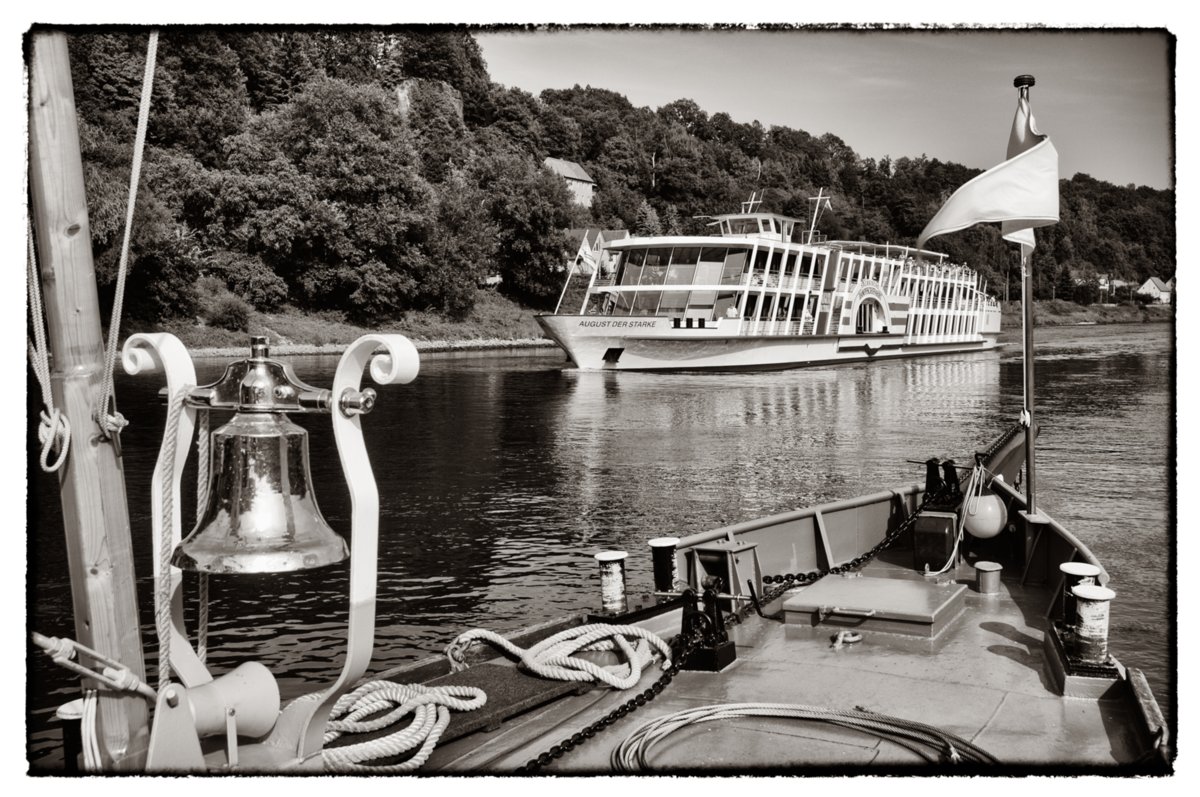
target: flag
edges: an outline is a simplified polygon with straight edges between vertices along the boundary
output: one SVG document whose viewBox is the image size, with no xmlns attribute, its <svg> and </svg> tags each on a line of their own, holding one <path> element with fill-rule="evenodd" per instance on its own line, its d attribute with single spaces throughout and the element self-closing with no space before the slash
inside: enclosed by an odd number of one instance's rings
<svg viewBox="0 0 1200 797">
<path fill-rule="evenodd" d="M 923 248 L 928 239 L 985 222 L 1000 222 L 1003 239 L 1020 244 L 1023 258 L 1028 257 L 1035 247 L 1033 228 L 1056 223 L 1059 218 L 1058 155 L 1048 137 L 1039 133 L 1026 96 L 1022 95 L 1019 100 L 1007 151 L 1007 160 L 971 180 L 955 191 L 921 233 L 916 248 Z"/>
</svg>

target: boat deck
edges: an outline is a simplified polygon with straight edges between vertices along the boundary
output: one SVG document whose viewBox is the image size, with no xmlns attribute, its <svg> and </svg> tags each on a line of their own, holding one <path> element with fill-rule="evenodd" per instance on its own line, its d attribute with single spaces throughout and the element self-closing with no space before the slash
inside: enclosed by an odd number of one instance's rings
<svg viewBox="0 0 1200 797">
<path fill-rule="evenodd" d="M 1139 730 L 1145 724 L 1127 690 L 1114 688 L 1097 699 L 1059 696 L 1046 668 L 1043 647 L 1046 611 L 1054 593 L 1046 586 L 1021 586 L 1018 574 L 1005 574 L 998 595 L 977 593 L 973 569 L 965 565 L 943 581 L 967 584 L 963 611 L 932 639 L 866 630 L 860 643 L 833 647 L 834 631 L 804 623 L 783 623 L 782 604 L 809 587 L 795 589 L 765 608 L 767 619 L 752 615 L 729 632 L 737 647 L 737 660 L 720 673 L 684 671 L 655 699 L 545 768 L 546 773 L 609 773 L 611 750 L 644 722 L 669 713 L 716 704 L 741 703 L 799 704 L 836 709 L 862 709 L 935 726 L 980 746 L 1006 765 L 1032 769 L 1079 767 L 1103 769 L 1135 761 L 1147 745 Z M 720 771 L 842 770 L 846 768 L 897 769 L 930 764 L 913 751 L 862 732 L 821 723 L 753 717 L 701 723 L 679 730 L 653 749 L 648 761 L 655 770 Z M 635 693 L 599 688 L 559 699 L 507 721 L 496 730 L 471 734 L 438 748 L 423 771 L 511 772 L 618 706 Z M 928 580 L 911 567 L 911 551 L 887 551 L 863 569 L 863 576 L 923 582 Z M 677 610 L 659 619 L 666 637 L 679 625 Z M 644 674 L 638 691 L 647 687 L 661 674 L 656 667 Z"/>
</svg>

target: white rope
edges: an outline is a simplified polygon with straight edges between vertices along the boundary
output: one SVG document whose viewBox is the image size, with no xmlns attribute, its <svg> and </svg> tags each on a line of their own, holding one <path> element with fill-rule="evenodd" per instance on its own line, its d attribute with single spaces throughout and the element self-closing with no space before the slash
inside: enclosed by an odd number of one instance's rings
<svg viewBox="0 0 1200 797">
<path fill-rule="evenodd" d="M 83 770 L 89 772 L 101 772 L 103 767 L 103 760 L 98 739 L 97 714 L 98 695 L 95 689 L 87 689 L 84 695 L 81 722 L 81 736 L 83 759 Z"/>
<path fill-rule="evenodd" d="M 40 276 L 37 269 L 33 236 L 31 228 L 28 232 L 28 287 L 31 325 L 35 339 L 28 342 L 28 353 L 31 366 L 40 386 L 44 408 L 40 415 L 38 437 L 42 447 L 39 459 L 41 468 L 47 473 L 56 472 L 65 464 L 70 444 L 70 422 L 54 404 L 50 377 L 49 354 L 40 286 Z M 49 458 L 55 447 L 59 448 L 57 458 L 51 463 Z"/>
<path fill-rule="evenodd" d="M 196 415 L 198 465 L 197 466 L 197 501 L 196 508 L 198 525 L 207 506 L 210 487 L 210 458 L 209 413 L 208 409 L 198 409 Z M 207 573 L 201 572 L 198 577 L 198 599 L 199 607 L 197 649 L 197 656 L 202 663 L 206 661 L 208 638 L 210 607 L 209 577 Z"/>
<path fill-rule="evenodd" d="M 327 770 L 337 772 L 399 773 L 416 770 L 427 761 L 450 721 L 450 709 L 468 712 L 485 706 L 487 696 L 480 688 L 462 686 L 431 687 L 393 683 L 388 681 L 369 682 L 340 698 L 333 707 L 324 736 L 323 762 Z M 360 743 L 336 747 L 327 746 L 343 734 L 373 732 L 389 727 L 411 713 L 412 719 L 409 725 L 387 736 Z M 413 756 L 397 764 L 370 764 L 365 762 L 404 754 L 415 749 Z"/>
<path fill-rule="evenodd" d="M 168 446 L 163 456 L 162 489 L 162 511 L 159 553 L 159 568 L 158 581 L 155 587 L 155 617 L 159 646 L 158 672 L 159 678 L 158 688 L 162 691 L 170 682 L 170 664 L 169 655 L 172 632 L 171 603 L 171 559 L 173 551 L 173 501 L 174 467 L 178 425 L 190 386 L 182 386 L 171 399 L 164 434 Z"/>
<path fill-rule="evenodd" d="M 111 436 L 129 423 L 114 409 L 110 414 L 109 409 L 112 402 L 114 372 L 118 346 L 120 321 L 123 309 L 123 297 L 127 272 L 132 228 L 152 91 L 157 49 L 158 32 L 154 29 L 149 36 L 131 171 L 125 226 L 121 251 L 107 345 L 107 358 L 100 401 L 97 407 L 97 423 L 104 432 Z"/>
<path fill-rule="evenodd" d="M 599 681 L 618 689 L 630 689 L 640 681 L 643 668 L 653 659 L 653 653 L 656 649 L 664 660 L 663 668 L 670 667 L 670 647 L 661 637 L 643 628 L 626 625 L 591 624 L 569 629 L 547 638 L 525 651 L 496 633 L 483 629 L 475 629 L 459 635 L 445 650 L 454 672 L 466 669 L 465 652 L 471 645 L 483 642 L 490 643 L 518 661 L 520 666 L 538 676 L 551 679 L 573 681 Z M 580 652 L 605 651 L 618 648 L 624 656 L 624 663 L 603 667 L 573 655 Z M 631 645 L 628 638 L 634 638 L 640 644 Z"/>
<path fill-rule="evenodd" d="M 977 512 L 978 500 L 982 493 L 985 481 L 984 474 L 989 472 L 981 464 L 977 464 L 972 470 L 966 486 L 963 492 L 964 498 L 961 511 L 956 522 L 956 535 L 952 553 L 943 567 L 936 571 L 925 571 L 926 576 L 940 575 L 952 569 L 956 563 L 968 516 L 972 516 Z"/>
</svg>

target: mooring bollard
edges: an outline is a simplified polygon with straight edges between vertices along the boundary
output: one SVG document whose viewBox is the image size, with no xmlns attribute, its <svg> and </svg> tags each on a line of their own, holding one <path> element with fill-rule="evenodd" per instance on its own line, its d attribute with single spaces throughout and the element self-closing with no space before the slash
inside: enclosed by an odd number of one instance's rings
<svg viewBox="0 0 1200 797">
<path fill-rule="evenodd" d="M 1115 592 L 1108 588 L 1092 584 L 1083 584 L 1072 589 L 1076 604 L 1075 641 L 1075 653 L 1079 659 L 1092 663 L 1103 663 L 1107 661 L 1108 655 L 1107 647 L 1110 603 L 1115 596 Z"/>
<path fill-rule="evenodd" d="M 679 579 L 676 560 L 676 547 L 679 541 L 678 537 L 662 537 L 649 540 L 647 544 L 651 547 L 653 567 L 654 589 L 658 592 L 673 592 L 675 582 Z"/>
<path fill-rule="evenodd" d="M 628 553 L 624 551 L 605 551 L 594 555 L 595 559 L 600 563 L 602 610 L 608 613 L 617 613 L 622 612 L 626 609 L 624 561 Z"/>
<path fill-rule="evenodd" d="M 1060 564 L 1060 569 L 1064 577 L 1064 584 L 1060 610 L 1063 623 L 1067 628 L 1072 628 L 1076 618 L 1076 601 L 1072 591 L 1074 587 L 1096 583 L 1095 579 L 1101 572 L 1100 568 L 1089 563 L 1072 561 Z"/>
<path fill-rule="evenodd" d="M 977 561 L 974 566 L 976 571 L 977 583 L 977 590 L 982 594 L 997 594 L 1000 590 L 1002 566 L 998 563 L 987 561 Z"/>
</svg>

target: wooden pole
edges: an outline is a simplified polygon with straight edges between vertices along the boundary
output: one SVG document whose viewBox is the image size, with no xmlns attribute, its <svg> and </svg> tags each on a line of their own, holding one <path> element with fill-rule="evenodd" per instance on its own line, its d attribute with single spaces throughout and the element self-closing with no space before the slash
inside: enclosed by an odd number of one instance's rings
<svg viewBox="0 0 1200 797">
<path fill-rule="evenodd" d="M 54 401 L 70 421 L 72 437 L 68 460 L 59 474 L 76 632 L 79 642 L 122 663 L 144 681 L 145 673 L 135 589 L 131 537 L 121 458 L 117 441 L 105 438 L 95 420 L 105 369 L 102 334 L 66 36 L 61 33 L 38 33 L 33 36 L 30 70 L 30 191 L 52 362 L 51 380 Z M 148 740 L 147 705 L 142 696 L 99 689 L 98 738 L 105 770 L 128 771 L 141 769 Z"/>
</svg>

